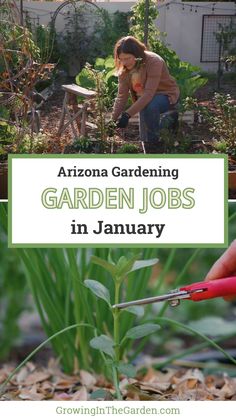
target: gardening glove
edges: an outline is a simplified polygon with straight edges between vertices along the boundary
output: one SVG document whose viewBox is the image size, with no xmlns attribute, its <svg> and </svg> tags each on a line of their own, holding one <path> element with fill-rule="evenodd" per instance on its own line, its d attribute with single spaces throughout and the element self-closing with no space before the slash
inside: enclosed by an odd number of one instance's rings
<svg viewBox="0 0 236 419">
<path fill-rule="evenodd" d="M 119 128 L 126 128 L 128 125 L 129 120 L 130 116 L 127 112 L 123 112 L 119 118 L 116 124 L 116 127 Z"/>
</svg>

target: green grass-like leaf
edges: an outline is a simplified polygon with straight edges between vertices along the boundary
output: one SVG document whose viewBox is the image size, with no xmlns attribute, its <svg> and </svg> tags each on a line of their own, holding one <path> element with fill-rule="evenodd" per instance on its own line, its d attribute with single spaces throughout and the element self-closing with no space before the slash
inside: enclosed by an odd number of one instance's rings
<svg viewBox="0 0 236 419">
<path fill-rule="evenodd" d="M 44 341 L 33 350 L 10 374 L 0 387 L 0 397 L 5 391 L 6 385 L 7 385 L 16 373 L 18 373 L 21 368 L 38 352 L 48 343 L 50 342 L 57 337 L 62 334 L 69 331 L 69 330 L 82 327 L 83 328 L 92 328 L 95 330 L 91 325 L 85 323 L 82 323 L 78 324 L 74 324 L 67 327 L 57 332 Z"/>
<path fill-rule="evenodd" d="M 163 323 L 165 324 L 169 324 L 175 327 L 181 328 L 194 335 L 197 336 L 201 337 L 204 341 L 208 342 L 210 346 L 212 346 L 218 350 L 225 355 L 225 357 L 229 359 L 232 363 L 236 365 L 236 359 L 234 358 L 230 355 L 213 340 L 209 338 L 204 334 L 184 324 L 171 319 L 162 317 L 157 319 L 157 322 L 161 324 Z"/>
</svg>

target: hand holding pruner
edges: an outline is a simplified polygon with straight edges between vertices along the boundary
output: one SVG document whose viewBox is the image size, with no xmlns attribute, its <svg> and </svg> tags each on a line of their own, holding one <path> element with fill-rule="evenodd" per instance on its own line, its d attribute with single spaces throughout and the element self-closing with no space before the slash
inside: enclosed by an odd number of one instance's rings
<svg viewBox="0 0 236 419">
<path fill-rule="evenodd" d="M 139 305 L 151 304 L 157 302 L 168 301 L 172 307 L 179 305 L 180 301 L 183 300 L 201 301 L 219 297 L 224 297 L 236 295 L 236 275 L 231 277 L 223 278 L 211 281 L 206 281 L 194 283 L 190 285 L 187 285 L 171 291 L 166 294 L 155 297 L 146 298 L 134 301 L 127 302 L 114 305 L 113 308 L 117 308 L 122 309 L 132 306 Z"/>
</svg>

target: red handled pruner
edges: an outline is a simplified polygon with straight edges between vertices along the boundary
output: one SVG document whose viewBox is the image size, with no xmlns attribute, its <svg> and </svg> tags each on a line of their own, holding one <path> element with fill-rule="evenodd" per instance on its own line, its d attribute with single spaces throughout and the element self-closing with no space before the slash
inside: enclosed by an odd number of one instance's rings
<svg viewBox="0 0 236 419">
<path fill-rule="evenodd" d="M 150 304 L 158 302 L 168 301 L 172 307 L 178 306 L 181 300 L 185 300 L 200 301 L 219 297 L 223 297 L 236 295 L 236 276 L 229 277 L 210 281 L 204 281 L 181 287 L 166 294 L 160 296 L 142 299 L 134 301 L 127 302 L 114 305 L 113 308 L 117 308 L 122 309 L 132 306 Z"/>
</svg>

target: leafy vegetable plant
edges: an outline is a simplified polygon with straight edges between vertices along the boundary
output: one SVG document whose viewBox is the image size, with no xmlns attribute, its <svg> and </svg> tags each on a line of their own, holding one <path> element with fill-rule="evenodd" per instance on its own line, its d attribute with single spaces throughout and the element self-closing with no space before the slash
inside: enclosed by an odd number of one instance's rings
<svg viewBox="0 0 236 419">
<path fill-rule="evenodd" d="M 88 63 L 76 78 L 76 83 L 86 88 L 93 89 L 96 91 L 96 96 L 91 103 L 93 102 L 94 117 L 95 122 L 97 126 L 97 137 L 105 142 L 111 134 L 111 129 L 106 122 L 106 114 L 112 104 L 112 100 L 114 95 L 112 90 L 117 89 L 117 82 L 114 83 L 114 61 L 112 57 L 108 57 L 106 60 L 99 58 L 97 59 L 94 68 Z"/>
<path fill-rule="evenodd" d="M 135 144 L 131 144 L 127 143 L 125 144 L 118 149 L 117 152 L 119 154 L 135 154 L 139 153 L 139 147 Z"/>
<path fill-rule="evenodd" d="M 212 102 L 211 107 L 204 105 L 199 104 L 196 99 L 187 98 L 186 103 L 188 105 L 189 109 L 193 109 L 197 114 L 200 122 L 207 123 L 209 132 L 212 134 L 212 145 L 217 152 L 222 152 L 234 156 L 236 155 L 235 149 L 236 145 L 236 106 L 230 94 L 226 94 L 220 93 L 215 92 Z"/>
<path fill-rule="evenodd" d="M 113 380 L 116 390 L 117 398 L 122 399 L 119 387 L 119 373 L 132 377 L 136 376 L 134 367 L 130 364 L 122 362 L 122 358 L 127 340 L 135 340 L 151 334 L 158 330 L 160 326 L 154 323 L 146 323 L 127 329 L 123 335 L 121 335 L 120 324 L 122 321 L 122 312 L 117 307 L 113 307 L 109 290 L 100 282 L 93 280 L 87 279 L 84 283 L 97 298 L 105 301 L 108 306 L 113 319 L 113 336 L 103 334 L 95 336 L 90 342 L 91 347 L 100 351 L 104 362 L 109 365 L 112 371 Z M 124 285 L 125 279 L 130 273 L 143 268 L 155 265 L 159 259 L 141 260 L 137 261 L 137 255 L 129 259 L 124 256 L 120 257 L 116 265 L 110 257 L 108 261 L 92 255 L 92 262 L 102 267 L 111 274 L 114 284 L 114 304 L 118 304 L 120 300 L 121 289 Z M 142 307 L 135 306 L 125 310 L 137 316 L 142 316 L 144 312 Z"/>
</svg>

